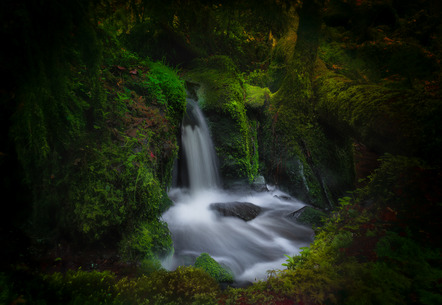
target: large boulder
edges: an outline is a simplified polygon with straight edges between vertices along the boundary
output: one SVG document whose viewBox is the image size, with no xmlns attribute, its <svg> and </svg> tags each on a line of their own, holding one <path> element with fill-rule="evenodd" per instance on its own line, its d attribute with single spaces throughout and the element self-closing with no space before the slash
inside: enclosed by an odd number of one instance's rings
<svg viewBox="0 0 442 305">
<path fill-rule="evenodd" d="M 262 209 L 258 206 L 248 202 L 227 202 L 223 203 L 212 203 L 209 208 L 218 212 L 222 216 L 227 216 L 236 217 L 241 219 L 247 221 L 251 220 L 257 217 L 260 213 Z"/>
</svg>

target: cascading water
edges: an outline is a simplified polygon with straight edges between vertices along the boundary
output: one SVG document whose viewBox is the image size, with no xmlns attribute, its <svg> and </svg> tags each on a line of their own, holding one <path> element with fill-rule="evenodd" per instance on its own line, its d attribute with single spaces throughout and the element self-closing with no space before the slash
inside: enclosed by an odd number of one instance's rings
<svg viewBox="0 0 442 305">
<path fill-rule="evenodd" d="M 214 147 L 209 133 L 209 129 L 202 113 L 195 101 L 188 99 L 187 102 L 187 115 L 183 123 L 181 142 L 186 161 L 188 173 L 188 179 L 190 190 L 194 192 L 205 189 L 212 189 L 220 187 L 220 181 Z"/>
<path fill-rule="evenodd" d="M 181 168 L 187 169 L 186 173 L 181 173 L 188 187 L 177 187 L 170 190 L 169 197 L 174 201 L 174 205 L 163 215 L 163 219 L 167 222 L 172 235 L 175 250 L 174 255 L 163 262 L 164 266 L 169 269 L 173 269 L 180 265 L 189 265 L 203 252 L 209 253 L 214 259 L 232 270 L 237 282 L 248 282 L 265 279 L 268 270 L 281 268 L 281 264 L 286 261 L 284 254 L 293 255 L 299 253 L 299 248 L 306 246 L 312 241 L 313 230 L 299 224 L 285 216 L 301 208 L 306 205 L 296 200 L 289 199 L 285 194 L 277 190 L 266 192 L 256 192 L 249 189 L 230 191 L 221 189 L 215 153 L 206 122 L 203 115 L 196 102 L 188 99 L 187 117 L 183 121 L 181 142 L 185 163 Z M 247 221 L 237 217 L 228 217 L 222 216 L 213 208 L 213 204 L 235 204 L 244 202 L 254 204 L 261 211 L 257 217 L 251 220 Z"/>
</svg>

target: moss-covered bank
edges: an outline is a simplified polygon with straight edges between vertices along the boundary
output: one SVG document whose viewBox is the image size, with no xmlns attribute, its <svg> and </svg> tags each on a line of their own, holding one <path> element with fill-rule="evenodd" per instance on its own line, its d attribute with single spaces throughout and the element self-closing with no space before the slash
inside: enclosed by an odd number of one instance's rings
<svg viewBox="0 0 442 305">
<path fill-rule="evenodd" d="M 185 107 L 185 94 L 184 83 L 174 70 L 160 63 L 141 58 L 123 48 L 115 37 L 102 26 L 93 26 L 88 20 L 89 15 L 75 15 L 85 7 L 76 2 L 59 12 L 36 7 L 35 11 L 23 9 L 29 14 L 23 24 L 28 32 L 17 32 L 17 38 L 32 48 L 32 52 L 25 54 L 21 62 L 11 61 L 23 74 L 11 74 L 10 82 L 14 84 L 10 92 L 2 95 L 2 116 L 10 114 L 6 121 L 10 124 L 5 142 L 10 146 L 1 155 L 3 167 L 16 157 L 17 166 L 22 172 L 22 179 L 27 195 L 23 211 L 22 223 L 15 223 L 11 226 L 27 233 L 37 251 L 60 244 L 67 244 L 71 247 L 92 247 L 116 249 L 127 259 L 155 258 L 171 250 L 172 244 L 166 224 L 160 220 L 160 215 L 171 203 L 165 192 L 170 182 L 173 163 L 178 151 L 176 138 Z M 72 17 L 66 27 L 53 31 L 64 38 L 41 44 L 40 37 L 50 30 L 45 23 L 34 26 L 34 16 L 44 15 L 48 22 L 58 20 L 58 14 Z M 17 8 L 12 14 L 19 14 L 21 9 Z"/>
</svg>

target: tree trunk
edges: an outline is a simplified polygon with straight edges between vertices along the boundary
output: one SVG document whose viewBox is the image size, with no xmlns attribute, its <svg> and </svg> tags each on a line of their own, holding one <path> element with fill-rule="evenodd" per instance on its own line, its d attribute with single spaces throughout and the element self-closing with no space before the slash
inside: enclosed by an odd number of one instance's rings
<svg viewBox="0 0 442 305">
<path fill-rule="evenodd" d="M 294 190 L 294 194 L 315 205 L 324 208 L 332 207 L 331 199 L 329 195 L 328 179 L 324 176 L 323 169 L 329 165 L 321 164 L 322 160 L 326 159 L 323 155 L 323 147 L 332 147 L 336 146 L 333 142 L 328 140 L 321 127 L 315 119 L 313 97 L 313 76 L 319 42 L 321 23 L 321 9 L 324 1 L 305 1 L 299 11 L 299 23 L 296 44 L 291 54 L 287 54 L 287 68 L 286 75 L 279 89 L 272 98 L 272 107 L 276 110 L 272 119 L 272 130 L 276 131 L 272 140 L 272 170 L 276 170 L 276 175 L 284 173 L 279 180 L 287 180 L 288 188 L 299 188 Z M 299 194 L 300 180 L 304 181 L 304 194 Z M 306 179 L 301 173 L 303 167 L 308 172 Z M 298 164 L 302 163 L 297 170 L 294 164 Z M 317 139 L 324 139 L 328 143 L 324 143 Z M 296 186 L 294 181 L 299 181 Z"/>
</svg>

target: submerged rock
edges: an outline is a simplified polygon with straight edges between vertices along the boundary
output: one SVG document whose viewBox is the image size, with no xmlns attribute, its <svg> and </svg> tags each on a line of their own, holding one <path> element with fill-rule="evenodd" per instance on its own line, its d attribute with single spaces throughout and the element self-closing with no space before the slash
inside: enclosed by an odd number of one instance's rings
<svg viewBox="0 0 442 305">
<path fill-rule="evenodd" d="M 212 203 L 209 208 L 218 212 L 222 216 L 231 216 L 239 218 L 247 221 L 251 220 L 255 218 L 260 214 L 262 209 L 258 206 L 248 202 L 227 202 L 223 203 Z"/>
<path fill-rule="evenodd" d="M 284 201 L 289 201 L 293 199 L 289 196 L 285 195 L 274 195 L 274 197 Z"/>
<path fill-rule="evenodd" d="M 305 210 L 308 207 L 306 206 L 303 207 L 287 215 L 286 217 L 293 220 L 298 220 L 299 218 Z"/>
</svg>

